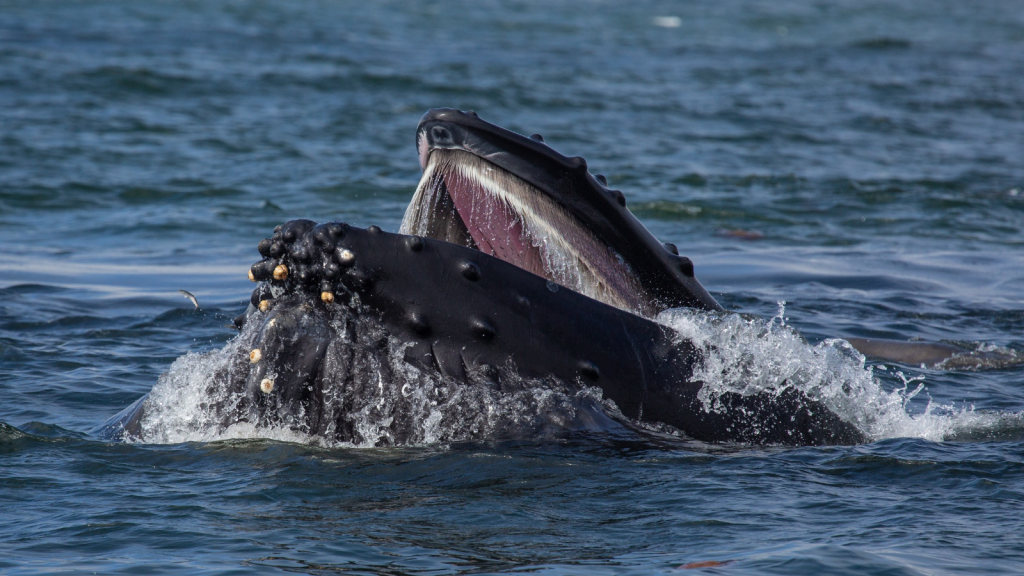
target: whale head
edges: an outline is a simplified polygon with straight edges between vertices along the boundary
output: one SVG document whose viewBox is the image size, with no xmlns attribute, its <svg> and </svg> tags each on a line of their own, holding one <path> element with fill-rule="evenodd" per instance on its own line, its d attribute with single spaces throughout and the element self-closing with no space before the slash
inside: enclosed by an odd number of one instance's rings
<svg viewBox="0 0 1024 576">
<path fill-rule="evenodd" d="M 539 135 L 527 137 L 479 119 L 475 113 L 435 108 L 422 117 L 416 133 L 416 144 L 423 176 L 403 219 L 401 231 L 475 248 L 573 290 L 621 309 L 649 317 L 666 308 L 683 306 L 716 311 L 722 308 L 695 278 L 691 259 L 679 255 L 676 247 L 660 243 L 627 209 L 623 193 L 608 187 L 603 176 L 591 174 L 583 157 L 566 157 L 546 144 Z"/>
</svg>

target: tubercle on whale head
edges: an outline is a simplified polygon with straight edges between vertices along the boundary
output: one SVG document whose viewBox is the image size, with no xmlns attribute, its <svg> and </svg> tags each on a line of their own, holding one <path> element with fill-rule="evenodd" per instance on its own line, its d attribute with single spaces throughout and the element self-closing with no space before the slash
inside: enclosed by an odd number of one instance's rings
<svg viewBox="0 0 1024 576">
<path fill-rule="evenodd" d="M 591 174 L 584 158 L 564 156 L 539 138 L 527 137 L 482 120 L 480 116 L 442 107 L 426 112 L 417 128 L 416 145 L 424 177 L 404 219 L 402 232 L 416 233 L 477 248 L 563 284 L 565 267 L 593 275 L 568 287 L 620 308 L 650 316 L 666 308 L 682 306 L 721 311 L 722 307 L 692 275 L 692 262 L 688 265 L 659 241 L 628 210 L 623 192 L 609 188 L 605 176 Z M 564 254 L 553 259 L 548 253 L 524 257 L 523 252 L 542 252 L 559 243 L 558 235 L 564 237 L 573 262 L 566 267 Z M 493 223 L 478 217 L 468 206 L 487 206 L 485 214 L 500 214 L 502 207 L 510 211 L 506 222 Z M 523 184 L 497 194 L 501 197 L 488 200 L 500 181 L 514 181 Z M 518 243 L 519 236 L 528 237 L 534 248 Z M 538 229 L 556 237 L 534 238 Z M 428 190 L 439 198 L 421 198 Z M 515 234 L 494 235 L 509 228 Z M 442 226 L 430 219 L 446 220 Z"/>
</svg>

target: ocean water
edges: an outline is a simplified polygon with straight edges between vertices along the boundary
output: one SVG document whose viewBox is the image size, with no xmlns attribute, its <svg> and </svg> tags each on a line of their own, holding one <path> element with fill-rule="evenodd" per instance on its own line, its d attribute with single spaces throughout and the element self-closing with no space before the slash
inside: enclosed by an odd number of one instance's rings
<svg viewBox="0 0 1024 576">
<path fill-rule="evenodd" d="M 1018 2 L 398 2 L 223 2 L 0 2 L 0 453 L 0 573 L 274 573 L 441 574 L 527 571 L 549 574 L 1016 574 L 1024 570 L 1024 192 L 1024 12 Z M 843 378 L 866 391 L 844 414 L 871 422 L 874 442 L 854 447 L 796 448 L 707 445 L 619 428 L 546 437 L 499 438 L 383 448 L 324 445 L 250 430 L 219 438 L 167 443 L 110 443 L 97 437 L 95 427 L 151 389 L 179 356 L 222 348 L 235 334 L 224 326 L 245 307 L 256 243 L 284 220 L 302 217 L 397 229 L 420 174 L 412 139 L 420 115 L 440 105 L 478 111 L 487 120 L 527 134 L 539 132 L 558 150 L 580 156 L 627 196 L 629 206 L 654 234 L 694 260 L 698 279 L 729 309 L 765 318 L 724 333 L 720 322 L 679 312 L 662 319 L 721 352 L 721 365 L 794 366 Z M 957 342 L 997 357 L 937 369 L 862 360 L 830 339 L 855 336 Z M 195 293 L 202 309 L 195 310 L 177 290 Z"/>
</svg>

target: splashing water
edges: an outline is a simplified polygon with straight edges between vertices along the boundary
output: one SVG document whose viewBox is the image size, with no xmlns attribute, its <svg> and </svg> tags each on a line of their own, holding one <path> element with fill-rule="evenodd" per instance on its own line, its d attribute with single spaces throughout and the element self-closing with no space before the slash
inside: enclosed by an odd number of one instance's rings
<svg viewBox="0 0 1024 576">
<path fill-rule="evenodd" d="M 791 387 L 799 389 L 813 399 L 821 401 L 843 419 L 854 424 L 873 440 L 900 437 L 917 437 L 934 441 L 957 438 L 991 435 L 1008 427 L 1019 429 L 1024 421 L 1021 414 L 978 412 L 972 406 L 958 408 L 951 405 L 936 405 L 929 401 L 921 414 L 911 414 L 907 408 L 911 400 L 925 390 L 924 375 L 908 377 L 901 372 L 895 372 L 903 385 L 887 392 L 863 356 L 843 339 L 828 339 L 815 346 L 809 345 L 803 337 L 785 322 L 785 302 L 780 300 L 778 314 L 769 320 L 732 313 L 705 313 L 683 308 L 666 310 L 655 318 L 658 322 L 676 331 L 680 340 L 689 339 L 704 355 L 695 369 L 693 379 L 705 382 L 699 397 L 708 411 L 720 410 L 719 399 L 723 393 L 732 392 L 748 395 L 764 392 L 777 395 Z"/>
<path fill-rule="evenodd" d="M 313 431 L 295 423 L 298 419 L 273 414 L 256 416 L 245 392 L 229 389 L 227 376 L 232 370 L 248 371 L 245 359 L 258 330 L 258 323 L 250 323 L 222 349 L 203 353 L 189 353 L 176 360 L 151 391 L 142 424 L 141 441 L 159 443 L 261 438 L 328 446 L 363 447 L 430 444 L 465 440 L 550 437 L 576 430 L 609 430 L 622 418 L 612 403 L 602 400 L 601 389 L 544 380 L 537 381 L 506 374 L 499 390 L 482 375 L 470 371 L 468 383 L 456 382 L 422 372 L 404 360 L 406 344 L 389 337 L 383 348 L 374 344 L 381 339 L 380 326 L 355 316 L 334 319 L 332 328 L 354 350 L 357 359 L 347 366 L 326 360 L 321 369 L 327 372 L 330 389 L 325 391 L 324 409 L 329 428 Z M 361 371 L 362 377 L 351 379 L 352 370 Z"/>
<path fill-rule="evenodd" d="M 223 348 L 202 353 L 190 352 L 174 361 L 167 372 L 162 375 L 150 393 L 142 423 L 141 437 L 134 440 L 152 443 L 208 442 L 217 440 L 263 438 L 289 442 L 311 442 L 311 438 L 286 426 L 274 425 L 269 426 L 240 421 L 224 422 L 224 414 L 243 410 L 246 401 L 244 393 L 227 389 L 227 380 L 218 376 L 231 369 L 235 359 L 250 348 L 247 343 L 252 341 L 257 330 L 254 322 L 245 326 L 239 335 L 228 342 Z"/>
</svg>

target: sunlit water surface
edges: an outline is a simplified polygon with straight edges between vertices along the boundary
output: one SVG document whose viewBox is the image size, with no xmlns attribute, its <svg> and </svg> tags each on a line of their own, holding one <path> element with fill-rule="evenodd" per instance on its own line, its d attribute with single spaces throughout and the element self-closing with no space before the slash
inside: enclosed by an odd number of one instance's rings
<svg viewBox="0 0 1024 576">
<path fill-rule="evenodd" d="M 1012 574 L 1024 570 L 1024 370 L 1017 365 L 942 371 L 853 359 L 828 339 L 845 336 L 952 341 L 1014 355 L 1024 348 L 1024 13 L 1017 2 L 661 3 L 216 2 L 0 2 L 0 442 L 0 573 L 247 573 L 258 572 L 434 574 L 534 571 L 547 573 L 890 574 Z M 477 110 L 485 118 L 584 157 L 618 189 L 652 232 L 694 260 L 698 277 L 726 307 L 766 319 L 725 332 L 720 321 L 678 313 L 661 319 L 720 354 L 708 370 L 737 367 L 754 356 L 813 377 L 838 374 L 868 391 L 844 413 L 870 424 L 875 442 L 855 447 L 794 449 L 710 446 L 617 428 L 601 433 L 370 449 L 320 445 L 249 430 L 216 441 L 134 444 L 100 442 L 93 429 L 150 389 L 178 356 L 221 348 L 235 333 L 224 326 L 241 311 L 252 287 L 244 276 L 258 241 L 284 220 L 301 217 L 397 229 L 419 176 L 412 131 L 424 110 L 438 105 Z M 197 312 L 176 290 L 194 292 L 203 308 Z M 724 372 L 722 387 L 748 386 Z M 782 323 L 809 339 L 804 346 Z"/>
</svg>

